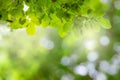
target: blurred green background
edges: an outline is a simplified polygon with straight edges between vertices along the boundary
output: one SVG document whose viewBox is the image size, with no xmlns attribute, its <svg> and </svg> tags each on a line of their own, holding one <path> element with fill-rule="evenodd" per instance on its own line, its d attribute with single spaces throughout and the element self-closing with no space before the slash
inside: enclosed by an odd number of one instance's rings
<svg viewBox="0 0 120 80">
<path fill-rule="evenodd" d="M 63 38 L 59 37 L 57 29 L 45 28 L 37 27 L 37 33 L 33 36 L 31 36 L 27 35 L 25 29 L 20 29 L 11 31 L 10 28 L 3 23 L 0 24 L 0 80 L 120 80 L 120 0 L 116 0 L 112 5 L 113 5 L 108 12 L 110 21 L 111 21 L 112 27 L 110 30 L 102 29 L 97 33 L 92 33 L 92 37 L 88 37 L 81 35 L 70 34 L 67 36 Z M 109 4 L 111 0 L 100 0 L 105 4 Z M 79 38 L 82 36 L 82 39 Z"/>
</svg>

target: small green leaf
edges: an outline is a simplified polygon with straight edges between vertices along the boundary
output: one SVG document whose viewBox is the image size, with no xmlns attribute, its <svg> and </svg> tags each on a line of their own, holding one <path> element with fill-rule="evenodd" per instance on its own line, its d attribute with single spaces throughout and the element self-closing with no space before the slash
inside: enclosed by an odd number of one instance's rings
<svg viewBox="0 0 120 80">
<path fill-rule="evenodd" d="M 61 26 L 62 25 L 61 21 L 62 20 L 55 15 L 56 14 L 51 14 L 52 21 L 51 19 L 50 23 L 50 27 L 56 28 L 57 27 Z"/>
<path fill-rule="evenodd" d="M 26 30 L 26 32 L 30 35 L 34 35 L 36 33 L 36 29 L 34 25 L 35 24 L 29 24 Z"/>
<path fill-rule="evenodd" d="M 67 35 L 67 32 L 64 31 L 62 26 L 58 31 L 58 34 L 61 35 L 59 36 L 63 38 L 64 37 Z"/>
<path fill-rule="evenodd" d="M 45 15 L 44 18 L 43 18 L 41 23 L 42 27 L 47 27 L 49 25 L 50 21 L 50 19 L 48 15 Z"/>
<path fill-rule="evenodd" d="M 99 17 L 99 22 L 102 27 L 106 29 L 110 29 L 112 27 L 110 21 L 108 19 L 101 17 L 100 19 Z"/>
<path fill-rule="evenodd" d="M 26 18 L 22 17 L 24 18 L 20 18 L 19 21 L 19 22 L 22 26 L 26 21 Z"/>
<path fill-rule="evenodd" d="M 63 26 L 60 26 L 58 32 L 61 37 L 64 37 L 72 30 L 73 26 L 73 22 L 71 21 L 67 21 L 69 22 L 65 22 Z"/>
</svg>

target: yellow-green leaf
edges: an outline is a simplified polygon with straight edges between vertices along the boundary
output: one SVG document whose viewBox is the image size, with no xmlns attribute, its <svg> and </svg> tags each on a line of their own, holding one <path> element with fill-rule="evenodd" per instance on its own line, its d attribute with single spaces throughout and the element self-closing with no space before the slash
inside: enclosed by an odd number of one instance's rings
<svg viewBox="0 0 120 80">
<path fill-rule="evenodd" d="M 36 33 L 36 29 L 34 25 L 30 24 L 29 24 L 26 30 L 26 32 L 30 35 L 34 35 Z"/>
<path fill-rule="evenodd" d="M 41 23 L 42 27 L 47 27 L 49 25 L 50 21 L 50 19 L 48 15 L 45 15 L 44 18 L 43 18 Z"/>
<path fill-rule="evenodd" d="M 108 19 L 101 17 L 99 20 L 100 25 L 104 28 L 106 29 L 110 29 L 112 27 L 110 21 Z"/>
</svg>

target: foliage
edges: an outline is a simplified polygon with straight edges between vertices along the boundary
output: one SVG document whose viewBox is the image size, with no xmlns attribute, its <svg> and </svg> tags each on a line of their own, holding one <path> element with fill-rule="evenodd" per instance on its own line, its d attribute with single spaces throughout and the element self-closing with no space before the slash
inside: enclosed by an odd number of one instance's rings
<svg viewBox="0 0 120 80">
<path fill-rule="evenodd" d="M 44 27 L 51 26 L 49 27 L 57 28 L 60 35 L 62 37 L 66 36 L 66 35 L 74 29 L 76 28 L 79 29 L 89 26 L 93 26 L 94 24 L 107 29 L 111 28 L 111 24 L 110 24 L 109 20 L 104 17 L 105 12 L 108 10 L 109 6 L 109 5 L 102 4 L 99 0 L 61 0 L 11 0 L 0 0 L 0 21 L 3 22 L 3 21 L 7 23 L 11 28 L 11 29 L 26 28 L 27 33 L 31 35 L 35 33 L 35 26 L 39 26 L 40 25 Z M 28 7 L 30 8 L 26 8 L 26 6 Z M 92 23 L 93 22 L 95 23 Z M 90 24 L 91 23 L 93 24 Z"/>
</svg>

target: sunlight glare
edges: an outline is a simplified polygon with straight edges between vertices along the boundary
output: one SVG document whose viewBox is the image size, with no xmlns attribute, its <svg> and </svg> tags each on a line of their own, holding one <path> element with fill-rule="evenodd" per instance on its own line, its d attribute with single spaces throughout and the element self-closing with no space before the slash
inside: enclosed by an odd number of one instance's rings
<svg viewBox="0 0 120 80">
<path fill-rule="evenodd" d="M 28 7 L 25 3 L 24 6 L 23 11 L 25 12 L 29 9 L 29 5 Z"/>
<path fill-rule="evenodd" d="M 116 9 L 120 10 L 120 0 L 116 0 L 114 4 Z"/>
<path fill-rule="evenodd" d="M 106 4 L 110 3 L 111 0 L 102 0 L 100 1 L 104 4 Z"/>
<path fill-rule="evenodd" d="M 26 16 L 26 18 L 30 23 L 31 19 L 29 16 Z"/>
<path fill-rule="evenodd" d="M 83 65 L 79 65 L 74 68 L 74 72 L 79 75 L 86 76 L 88 72 L 87 68 L 85 68 L 87 67 Z"/>
<path fill-rule="evenodd" d="M 90 50 L 94 49 L 94 41 L 90 40 L 85 43 L 85 49 L 86 47 L 89 51 Z"/>
<path fill-rule="evenodd" d="M 5 53 L 0 53 L 0 63 L 5 63 L 6 59 L 7 58 Z"/>
<path fill-rule="evenodd" d="M 40 46 L 49 50 L 53 49 L 54 47 L 54 42 L 46 38 L 42 38 L 40 41 Z"/>
<path fill-rule="evenodd" d="M 73 76 L 69 74 L 66 74 L 62 76 L 61 80 L 74 80 L 74 77 Z"/>
<path fill-rule="evenodd" d="M 109 37 L 105 36 L 102 36 L 100 39 L 100 41 L 101 45 L 105 46 L 109 45 L 110 41 Z"/>
<path fill-rule="evenodd" d="M 104 73 L 100 73 L 100 71 L 97 75 L 95 80 L 107 80 L 107 78 L 105 74 Z"/>
<path fill-rule="evenodd" d="M 64 56 L 63 58 L 62 56 L 61 63 L 62 65 L 66 66 L 70 64 L 70 58 L 66 56 Z"/>
<path fill-rule="evenodd" d="M 98 52 L 90 52 L 89 54 L 88 52 L 87 59 L 91 62 L 96 61 L 98 58 Z"/>
</svg>

